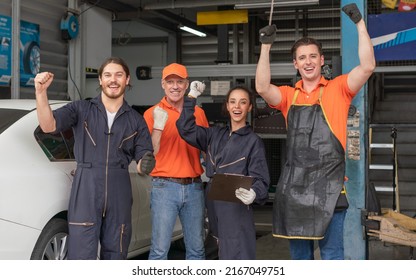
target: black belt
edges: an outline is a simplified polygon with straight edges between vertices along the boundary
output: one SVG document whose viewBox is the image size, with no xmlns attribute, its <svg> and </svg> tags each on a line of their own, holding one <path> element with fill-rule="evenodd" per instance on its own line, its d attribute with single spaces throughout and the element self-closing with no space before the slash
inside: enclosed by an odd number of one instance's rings
<svg viewBox="0 0 416 280">
<path fill-rule="evenodd" d="M 159 179 L 161 179 L 173 182 L 184 185 L 186 185 L 194 183 L 201 183 L 202 181 L 200 176 L 192 178 L 191 177 L 183 178 L 166 177 L 162 177 L 156 176 L 152 178 Z"/>
</svg>

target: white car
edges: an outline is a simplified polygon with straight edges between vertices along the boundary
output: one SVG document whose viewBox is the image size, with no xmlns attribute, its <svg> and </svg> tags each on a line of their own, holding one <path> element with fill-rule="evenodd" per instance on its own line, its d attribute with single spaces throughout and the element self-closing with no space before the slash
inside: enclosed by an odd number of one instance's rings
<svg viewBox="0 0 416 280">
<path fill-rule="evenodd" d="M 41 131 L 38 124 L 35 100 L 0 100 L 0 259 L 6 260 L 29 259 L 57 260 L 66 258 L 67 248 L 67 209 L 74 172 L 76 165 L 73 155 L 73 138 L 72 129 L 57 135 L 46 134 Z M 150 248 L 151 234 L 150 203 L 151 177 L 137 175 L 136 165 L 134 161 L 129 167 L 133 194 L 132 223 L 132 239 L 129 248 L 128 258 L 147 252 Z M 182 228 L 178 219 L 172 237 L 172 241 L 179 240 L 183 237 Z M 51 107 L 55 109 L 64 105 L 67 101 L 50 101 Z"/>
</svg>

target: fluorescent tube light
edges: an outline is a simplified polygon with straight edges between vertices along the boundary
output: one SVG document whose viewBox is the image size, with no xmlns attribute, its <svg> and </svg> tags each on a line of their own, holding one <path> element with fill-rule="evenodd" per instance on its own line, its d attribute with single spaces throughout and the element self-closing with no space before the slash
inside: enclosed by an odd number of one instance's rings
<svg viewBox="0 0 416 280">
<path fill-rule="evenodd" d="M 291 1 L 275 1 L 273 6 L 276 7 L 287 7 L 300 6 L 317 5 L 319 4 L 319 0 L 293 0 Z M 236 9 L 265 8 L 270 8 L 270 2 L 257 2 L 253 3 L 249 3 L 235 4 L 234 8 Z"/>
<path fill-rule="evenodd" d="M 200 31 L 194 29 L 187 26 L 180 25 L 178 26 L 181 30 L 186 31 L 195 35 L 202 37 L 206 37 L 206 34 Z"/>
</svg>

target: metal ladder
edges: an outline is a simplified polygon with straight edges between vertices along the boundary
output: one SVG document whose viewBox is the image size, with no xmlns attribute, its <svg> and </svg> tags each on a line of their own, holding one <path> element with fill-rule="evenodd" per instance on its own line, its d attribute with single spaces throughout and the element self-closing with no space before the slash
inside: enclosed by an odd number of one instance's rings
<svg viewBox="0 0 416 280">
<path fill-rule="evenodd" d="M 400 212 L 398 177 L 397 166 L 398 168 L 397 159 L 397 151 L 396 147 L 397 129 L 393 126 L 391 129 L 390 137 L 392 138 L 392 143 L 373 143 L 372 135 L 374 126 L 370 125 L 369 132 L 369 170 L 392 170 L 392 186 L 375 186 L 375 190 L 378 192 L 391 192 L 393 197 L 392 206 L 393 211 Z M 380 164 L 372 163 L 372 151 L 375 149 L 392 149 L 392 164 Z"/>
</svg>

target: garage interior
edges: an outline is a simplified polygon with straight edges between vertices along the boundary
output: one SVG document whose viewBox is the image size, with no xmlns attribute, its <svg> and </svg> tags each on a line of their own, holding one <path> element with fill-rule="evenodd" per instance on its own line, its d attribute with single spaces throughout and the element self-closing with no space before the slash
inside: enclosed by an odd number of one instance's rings
<svg viewBox="0 0 416 280">
<path fill-rule="evenodd" d="M 40 28 L 40 71 L 54 72 L 56 81 L 51 87 L 50 98 L 60 100 L 75 100 L 95 96 L 97 92 L 96 70 L 103 58 L 109 55 L 118 55 L 129 61 L 132 74 L 141 69 L 148 71 L 146 77 L 136 78 L 133 87 L 138 94 L 133 93 L 128 101 L 140 110 L 154 104 L 162 95 L 160 87 L 161 68 L 174 60 L 187 66 L 192 79 L 205 80 L 207 89 L 198 101 L 207 112 L 211 125 L 222 125 L 225 120 L 215 117 L 224 96 L 213 91 L 214 86 L 244 84 L 254 89 L 254 74 L 259 52 L 258 30 L 270 23 L 270 1 L 258 0 L 212 0 L 208 1 L 174 0 L 7 0 L 0 3 L 0 14 L 39 24 Z M 357 237 L 349 242 L 362 241 L 351 248 L 364 247 L 361 254 L 350 253 L 351 258 L 378 259 L 400 259 L 413 258 L 413 246 L 385 242 L 376 236 L 372 236 L 367 233 L 378 225 L 368 217 L 381 215 L 380 208 L 390 208 L 411 218 L 416 218 L 416 59 L 409 60 L 378 61 L 376 70 L 364 90 L 366 96 L 364 103 L 351 108 L 350 119 L 358 118 L 363 122 L 359 129 L 362 134 L 363 148 L 357 159 L 351 156 L 347 159 L 355 170 L 356 164 L 364 166 L 362 173 L 351 174 L 352 179 L 359 177 L 362 204 L 354 205 L 355 229 L 361 229 Z M 294 84 L 298 78 L 291 62 L 290 48 L 295 40 L 303 35 L 313 37 L 322 42 L 325 59 L 324 75 L 329 79 L 341 74 L 343 69 L 345 40 L 340 7 L 346 3 L 338 0 L 295 0 L 291 1 L 276 1 L 271 19 L 277 27 L 277 37 L 272 49 L 272 80 L 275 85 Z M 271 177 L 270 196 L 271 200 L 280 175 L 280 170 L 285 158 L 285 123 L 280 113 L 269 108 L 258 94 L 250 121 L 254 130 L 265 140 Z M 198 13 L 213 12 L 247 10 L 248 21 L 243 23 L 198 25 Z M 11 79 L 9 86 L 0 86 L 0 99 L 34 99 L 33 87 L 20 85 L 18 79 Z M 385 6 L 381 0 L 357 1 L 363 7 L 367 16 L 398 12 Z M 68 16 L 76 16 L 79 32 L 74 38 L 63 37 L 61 21 Z M 180 26 L 189 26 L 205 33 L 205 38 L 180 30 Z M 19 62 L 13 62 L 12 77 L 19 76 Z M 370 194 L 376 192 L 377 199 L 370 206 Z"/>
</svg>

